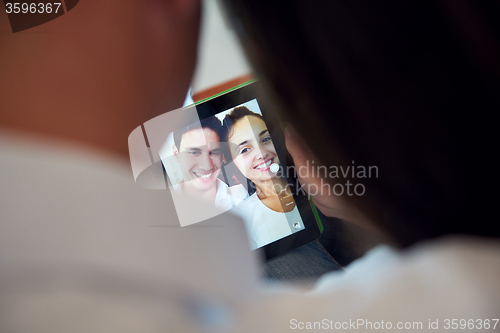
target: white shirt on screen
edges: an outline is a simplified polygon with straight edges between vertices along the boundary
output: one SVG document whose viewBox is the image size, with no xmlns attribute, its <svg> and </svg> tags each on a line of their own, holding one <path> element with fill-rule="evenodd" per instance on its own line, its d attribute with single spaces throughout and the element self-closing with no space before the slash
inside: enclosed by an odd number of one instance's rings
<svg viewBox="0 0 500 333">
<path fill-rule="evenodd" d="M 231 212 L 241 217 L 245 222 L 249 235 L 250 243 L 253 249 L 258 248 L 290 235 L 294 232 L 304 228 L 300 214 L 296 205 L 291 212 L 283 213 L 274 211 L 264 205 L 258 197 L 256 192 L 243 202 L 235 207 Z M 299 223 L 300 228 L 297 229 L 292 226 L 296 223 Z"/>
</svg>

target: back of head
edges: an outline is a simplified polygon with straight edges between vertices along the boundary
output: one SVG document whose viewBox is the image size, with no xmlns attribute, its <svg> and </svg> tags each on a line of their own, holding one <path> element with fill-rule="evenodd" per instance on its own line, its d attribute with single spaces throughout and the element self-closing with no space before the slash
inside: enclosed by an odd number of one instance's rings
<svg viewBox="0 0 500 333">
<path fill-rule="evenodd" d="M 196 50 L 200 12 L 199 0 L 188 0 L 180 2 L 175 0 L 139 2 L 125 2 L 117 0 L 102 2 L 80 1 L 76 7 L 51 21 L 13 34 L 6 11 L 0 14 L 0 127 L 34 135 L 80 144 L 118 156 L 125 162 L 129 161 L 127 139 L 130 132 L 140 124 L 164 112 L 181 107 L 187 92 L 196 61 Z M 20 12 L 28 19 L 40 14 Z"/>
<path fill-rule="evenodd" d="M 296 0 L 288 1 L 286 5 L 254 0 L 227 1 L 226 5 L 236 18 L 235 25 L 269 99 L 296 128 L 316 156 L 327 166 L 354 165 L 378 167 L 378 177 L 356 179 L 367 187 L 365 195 L 351 198 L 402 246 L 408 246 L 418 241 L 448 234 L 467 234 L 500 237 L 500 233 L 490 221 L 494 214 L 491 178 L 493 133 L 491 116 L 500 109 L 500 22 L 500 6 L 499 2 L 446 1 L 340 1 L 307 2 Z"/>
</svg>

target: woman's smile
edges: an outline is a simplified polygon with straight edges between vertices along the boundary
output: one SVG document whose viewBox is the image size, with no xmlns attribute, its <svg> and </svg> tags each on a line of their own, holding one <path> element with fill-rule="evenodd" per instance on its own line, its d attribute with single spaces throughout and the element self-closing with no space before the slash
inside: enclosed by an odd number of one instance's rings
<svg viewBox="0 0 500 333">
<path fill-rule="evenodd" d="M 233 126 L 228 142 L 231 143 L 234 148 L 231 149 L 233 160 L 235 164 L 245 177 L 254 182 L 267 181 L 276 176 L 276 174 L 270 171 L 271 165 L 279 162 L 275 148 L 272 142 L 270 134 L 264 121 L 260 118 L 256 116 L 245 116 L 237 121 Z"/>
<path fill-rule="evenodd" d="M 270 170 L 270 167 L 273 162 L 274 157 L 269 159 L 268 160 L 261 163 L 254 167 L 253 169 L 260 171 L 266 171 Z"/>
</svg>

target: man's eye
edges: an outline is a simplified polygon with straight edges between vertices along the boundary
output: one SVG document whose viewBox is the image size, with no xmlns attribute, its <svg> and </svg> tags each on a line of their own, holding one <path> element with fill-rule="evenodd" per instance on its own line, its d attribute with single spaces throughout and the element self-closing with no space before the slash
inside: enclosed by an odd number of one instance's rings
<svg viewBox="0 0 500 333">
<path fill-rule="evenodd" d="M 196 156 L 200 155 L 200 151 L 189 151 L 188 154 L 192 156 Z"/>
<path fill-rule="evenodd" d="M 211 154 L 209 155 L 216 156 L 221 156 L 221 152 L 219 151 L 213 151 L 209 153 Z"/>
</svg>

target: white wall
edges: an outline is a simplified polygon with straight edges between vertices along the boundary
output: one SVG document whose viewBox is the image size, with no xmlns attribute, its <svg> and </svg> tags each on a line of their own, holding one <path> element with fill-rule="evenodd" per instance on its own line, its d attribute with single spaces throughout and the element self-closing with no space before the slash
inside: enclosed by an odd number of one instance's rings
<svg viewBox="0 0 500 333">
<path fill-rule="evenodd" d="M 223 17 L 221 11 L 222 6 L 218 4 L 218 0 L 203 0 L 203 9 L 197 66 L 192 83 L 192 93 L 196 93 L 238 77 L 251 73 L 251 70 L 244 56 L 236 35 Z"/>
</svg>

